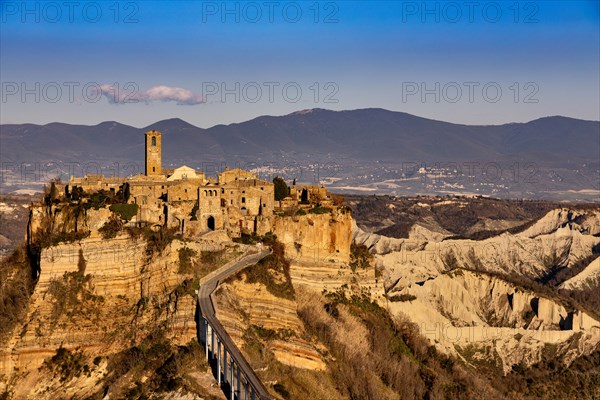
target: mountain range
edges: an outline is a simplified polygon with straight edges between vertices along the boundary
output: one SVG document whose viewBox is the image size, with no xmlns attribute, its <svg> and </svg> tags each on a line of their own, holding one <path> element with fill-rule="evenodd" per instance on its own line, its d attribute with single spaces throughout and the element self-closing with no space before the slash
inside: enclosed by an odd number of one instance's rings
<svg viewBox="0 0 600 400">
<path fill-rule="evenodd" d="M 546 164 L 577 162 L 599 163 L 600 141 L 600 122 L 581 120 L 558 116 L 541 118 L 525 123 L 513 123 L 485 126 L 455 124 L 382 109 L 363 109 L 344 111 L 311 109 L 280 116 L 261 116 L 248 121 L 202 129 L 177 118 L 160 121 L 143 128 L 138 128 L 111 121 L 92 126 L 52 123 L 44 125 L 24 124 L 0 124 L 0 156 L 3 162 L 38 162 L 51 160 L 70 161 L 92 160 L 139 161 L 143 159 L 143 132 L 155 128 L 163 133 L 163 159 L 167 162 L 182 161 L 248 159 L 276 154 L 289 154 L 342 155 L 359 160 L 410 161 L 455 161 L 474 160 L 497 161 L 523 160 Z"/>
</svg>

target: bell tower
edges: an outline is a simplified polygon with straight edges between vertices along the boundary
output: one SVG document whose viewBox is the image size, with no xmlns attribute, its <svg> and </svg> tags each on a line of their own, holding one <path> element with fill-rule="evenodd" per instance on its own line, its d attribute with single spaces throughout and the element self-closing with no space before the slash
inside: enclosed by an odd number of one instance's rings
<svg viewBox="0 0 600 400">
<path fill-rule="evenodd" d="M 162 175 L 161 166 L 162 164 L 161 159 L 162 145 L 161 132 L 155 130 L 151 130 L 145 133 L 145 176 L 158 175 Z"/>
</svg>

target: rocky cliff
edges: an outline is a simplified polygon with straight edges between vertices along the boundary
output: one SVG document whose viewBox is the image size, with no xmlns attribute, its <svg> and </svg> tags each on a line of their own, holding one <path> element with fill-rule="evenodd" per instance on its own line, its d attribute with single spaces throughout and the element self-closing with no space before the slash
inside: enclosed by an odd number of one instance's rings
<svg viewBox="0 0 600 400">
<path fill-rule="evenodd" d="M 157 231 L 149 237 L 122 232 L 112 239 L 102 239 L 96 230 L 105 216 L 101 210 L 93 210 L 78 221 L 78 230 L 89 228 L 92 233 L 88 237 L 68 243 L 63 242 L 41 248 L 39 255 L 39 273 L 24 322 L 14 327 L 12 334 L 0 353 L 0 374 L 4 388 L 9 390 L 15 398 L 67 398 L 81 398 L 95 395 L 100 389 L 119 398 L 121 387 L 128 388 L 131 383 L 118 381 L 114 374 L 114 359 L 138 349 L 157 335 L 170 346 L 185 346 L 196 341 L 195 307 L 198 276 L 205 268 L 200 259 L 212 254 L 218 254 L 219 258 L 211 259 L 213 267 L 244 252 L 244 245 L 235 244 L 222 237 L 208 236 L 201 239 L 184 241 L 163 236 Z M 81 356 L 81 368 L 85 362 L 86 372 L 66 386 L 43 366 L 56 357 L 57 350 L 62 348 Z M 54 232 L 68 231 L 76 226 L 60 213 L 33 209 L 30 230 L 32 238 L 41 228 L 40 219 L 48 219 Z M 205 382 L 199 386 L 212 396 L 221 396 L 221 392 L 210 388 L 211 377 L 208 370 L 199 370 L 192 380 Z M 57 387 L 62 387 L 63 391 L 57 394 Z"/>
<path fill-rule="evenodd" d="M 600 239 L 597 234 L 600 221 L 600 213 L 594 210 L 558 209 L 552 211 L 520 232 L 512 234 L 507 232 L 482 240 L 453 239 L 435 232 L 427 233 L 424 227 L 412 226 L 407 239 L 397 239 L 364 232 L 355 226 L 353 234 L 355 240 L 368 246 L 375 255 L 375 262 L 383 271 L 390 312 L 397 314 L 404 314 L 419 325 L 421 333 L 439 348 L 475 363 L 477 358 L 490 360 L 490 356 L 482 356 L 486 351 L 495 354 L 495 365 L 506 373 L 516 364 L 528 366 L 540 361 L 544 350 L 549 346 L 564 354 L 562 359 L 565 363 L 600 348 L 600 323 L 597 316 L 578 306 L 547 286 L 535 282 L 560 281 L 560 277 L 576 275 L 562 285 L 572 287 L 596 274 L 598 258 L 594 259 Z M 532 282 L 528 288 L 520 286 L 519 282 Z"/>
<path fill-rule="evenodd" d="M 343 209 L 337 209 L 321 214 L 309 214 L 277 218 L 274 222 L 273 230 L 279 241 L 285 245 L 286 257 L 297 262 L 348 262 L 350 257 L 350 247 L 352 239 L 351 231 L 352 221 L 351 214 Z"/>
<path fill-rule="evenodd" d="M 351 260 L 352 228 L 355 224 L 350 213 L 342 208 L 325 214 L 309 214 L 301 216 L 277 218 L 274 223 L 274 232 L 279 240 L 284 244 L 286 257 L 290 262 L 290 272 L 294 285 L 302 285 L 310 287 L 319 292 L 323 290 L 334 291 L 342 286 L 353 287 L 355 291 L 368 293 L 374 298 L 380 298 L 383 294 L 383 283 L 374 267 L 353 269 L 349 265 Z"/>
</svg>

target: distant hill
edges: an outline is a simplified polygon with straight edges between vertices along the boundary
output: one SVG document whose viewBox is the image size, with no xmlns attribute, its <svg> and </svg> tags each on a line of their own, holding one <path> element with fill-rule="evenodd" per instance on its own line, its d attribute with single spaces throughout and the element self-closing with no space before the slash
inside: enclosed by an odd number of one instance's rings
<svg viewBox="0 0 600 400">
<path fill-rule="evenodd" d="M 398 195 L 427 194 L 475 194 L 513 198 L 536 198 L 577 201 L 600 201 L 600 122 L 554 116 L 523 123 L 483 126 L 454 124 L 381 109 L 363 109 L 344 111 L 309 109 L 282 116 L 261 116 L 248 121 L 202 129 L 177 118 L 159 121 L 141 129 L 111 121 L 92 126 L 52 123 L 44 125 L 0 125 L 0 193 L 38 190 L 58 173 L 62 179 L 92 173 L 128 175 L 143 172 L 144 148 L 143 133 L 153 128 L 163 133 L 163 165 L 167 168 L 186 164 L 213 176 L 226 165 L 254 169 L 266 180 L 280 174 L 288 179 L 317 183 L 325 179 L 331 189 L 345 193 L 369 191 L 373 193 Z"/>
<path fill-rule="evenodd" d="M 23 124 L 0 124 L 0 156 L 3 162 L 25 162 L 55 160 L 72 161 L 95 159 L 122 161 L 140 161 L 143 157 L 142 133 L 149 129 L 158 129 L 165 135 L 163 145 L 165 162 L 247 158 L 279 153 L 344 155 L 359 160 L 381 160 L 442 161 L 487 160 L 492 161 L 518 159 L 541 163 L 567 163 L 574 160 L 598 162 L 600 143 L 600 122 L 581 120 L 557 116 L 543 118 L 525 123 L 515 123 L 493 126 L 460 125 L 418 117 L 410 114 L 379 109 L 363 109 L 344 111 L 312 109 L 281 116 L 262 116 L 245 122 L 202 129 L 179 119 L 162 120 L 144 128 L 137 128 L 115 122 L 106 122 L 93 126 L 53 123 L 45 125 Z"/>
</svg>

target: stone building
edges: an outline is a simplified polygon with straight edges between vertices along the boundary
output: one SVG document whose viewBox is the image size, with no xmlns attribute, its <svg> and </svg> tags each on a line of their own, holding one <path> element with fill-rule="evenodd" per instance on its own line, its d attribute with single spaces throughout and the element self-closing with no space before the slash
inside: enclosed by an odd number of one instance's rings
<svg viewBox="0 0 600 400">
<path fill-rule="evenodd" d="M 260 179 L 253 173 L 239 169 L 226 169 L 215 178 L 208 178 L 202 173 L 186 165 L 170 170 L 162 168 L 162 133 L 152 130 L 145 133 L 145 174 L 127 178 L 107 177 L 98 175 L 70 178 L 68 185 L 69 192 L 78 186 L 88 193 L 103 190 L 107 192 L 116 193 L 127 185 L 130 194 L 128 202 L 139 205 L 138 215 L 131 222 L 179 228 L 183 234 L 197 234 L 205 231 L 224 229 L 232 236 L 240 236 L 242 232 L 263 234 L 271 230 L 274 205 L 274 183 Z"/>
</svg>

